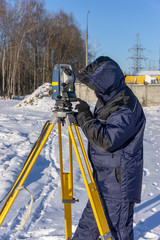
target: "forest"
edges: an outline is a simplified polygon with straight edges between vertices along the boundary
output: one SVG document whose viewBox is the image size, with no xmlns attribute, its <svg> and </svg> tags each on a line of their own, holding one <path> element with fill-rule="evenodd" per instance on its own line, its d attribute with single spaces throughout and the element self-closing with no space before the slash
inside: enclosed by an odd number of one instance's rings
<svg viewBox="0 0 160 240">
<path fill-rule="evenodd" d="M 13 98 L 26 95 L 31 93 L 39 86 L 46 82 L 51 82 L 54 65 L 57 63 L 66 63 L 71 64 L 75 73 L 76 73 L 85 66 L 85 41 L 82 32 L 79 28 L 72 14 L 66 14 L 62 9 L 57 13 L 50 14 L 45 10 L 43 2 L 36 0 L 14 0 L 12 4 L 7 2 L 6 0 L 0 0 L 0 96 L 5 97 Z"/>
</svg>

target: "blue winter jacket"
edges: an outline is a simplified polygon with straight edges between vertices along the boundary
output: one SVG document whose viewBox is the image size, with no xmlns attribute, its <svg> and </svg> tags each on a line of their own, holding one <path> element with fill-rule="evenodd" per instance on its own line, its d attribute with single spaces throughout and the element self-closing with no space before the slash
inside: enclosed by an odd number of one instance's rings
<svg viewBox="0 0 160 240">
<path fill-rule="evenodd" d="M 98 100 L 93 115 L 90 110 L 81 112 L 77 115 L 77 120 L 89 142 L 88 149 L 88 153 L 91 164 L 92 164 L 94 177 L 98 188 L 99 194 L 104 198 L 118 199 L 122 201 L 136 202 L 140 202 L 141 196 L 142 179 L 143 171 L 143 138 L 145 123 L 145 117 L 141 106 L 138 100 L 131 90 L 126 85 L 124 76 L 120 68 L 117 63 L 108 57 L 99 57 L 78 75 L 79 80 L 95 91 Z"/>
</svg>

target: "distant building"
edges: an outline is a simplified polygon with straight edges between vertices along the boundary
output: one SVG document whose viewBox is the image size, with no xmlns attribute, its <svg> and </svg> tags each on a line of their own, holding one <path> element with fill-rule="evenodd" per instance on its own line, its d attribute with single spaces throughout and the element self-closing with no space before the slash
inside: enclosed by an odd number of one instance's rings
<svg viewBox="0 0 160 240">
<path fill-rule="evenodd" d="M 125 81 L 126 83 L 131 84 L 159 84 L 160 82 L 160 71 L 134 71 L 132 75 L 130 76 L 126 76 Z"/>
</svg>

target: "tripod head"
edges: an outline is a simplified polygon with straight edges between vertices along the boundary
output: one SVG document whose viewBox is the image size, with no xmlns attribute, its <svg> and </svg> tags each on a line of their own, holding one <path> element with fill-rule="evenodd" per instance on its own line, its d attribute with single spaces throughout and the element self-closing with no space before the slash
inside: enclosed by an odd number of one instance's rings
<svg viewBox="0 0 160 240">
<path fill-rule="evenodd" d="M 53 121 L 53 116 L 58 118 L 58 122 L 61 122 L 63 126 L 64 126 L 64 124 L 67 117 L 69 121 L 69 124 L 74 123 L 76 123 L 76 121 L 75 117 L 76 113 L 71 109 L 73 109 L 72 104 L 73 103 L 69 100 L 56 100 L 55 106 L 53 111 L 53 115 L 52 115 L 50 120 L 51 120 L 52 123 Z"/>
<path fill-rule="evenodd" d="M 66 100 L 61 99 L 57 100 L 56 101 L 55 106 L 55 110 L 56 110 L 59 111 L 57 110 L 64 111 L 72 111 L 72 102 L 70 100 Z"/>
</svg>

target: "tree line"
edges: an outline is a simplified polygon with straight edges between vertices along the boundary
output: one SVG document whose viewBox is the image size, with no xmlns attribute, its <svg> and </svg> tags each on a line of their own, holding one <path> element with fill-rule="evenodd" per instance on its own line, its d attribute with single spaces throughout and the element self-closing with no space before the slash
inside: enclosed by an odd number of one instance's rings
<svg viewBox="0 0 160 240">
<path fill-rule="evenodd" d="M 85 66 L 85 40 L 83 39 L 81 31 L 77 25 L 72 14 L 67 14 L 62 10 L 55 14 L 51 15 L 44 8 L 43 3 L 37 0 L 15 0 L 13 5 L 11 5 L 4 0 L 0 0 L 0 95 L 3 96 L 13 97 L 18 96 L 24 96 L 31 93 L 39 86 L 46 82 L 51 82 L 54 65 L 57 63 L 68 63 L 72 65 L 75 73 Z"/>
</svg>

